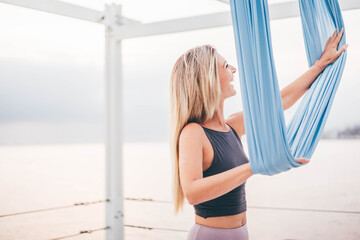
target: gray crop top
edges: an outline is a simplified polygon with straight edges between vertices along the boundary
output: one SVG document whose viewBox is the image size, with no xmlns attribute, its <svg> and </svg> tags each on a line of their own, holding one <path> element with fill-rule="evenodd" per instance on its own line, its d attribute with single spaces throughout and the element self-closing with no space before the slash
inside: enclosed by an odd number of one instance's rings
<svg viewBox="0 0 360 240">
<path fill-rule="evenodd" d="M 221 132 L 203 127 L 204 130 L 213 148 L 214 156 L 211 166 L 203 172 L 203 178 L 220 173 L 249 162 L 248 158 L 245 154 L 240 138 L 232 127 L 228 125 L 232 129 L 228 132 Z M 205 218 L 210 217 L 234 215 L 246 211 L 247 209 L 245 193 L 245 181 L 243 184 L 235 188 L 231 191 L 217 198 L 195 205 L 194 206 L 196 214 Z"/>
</svg>

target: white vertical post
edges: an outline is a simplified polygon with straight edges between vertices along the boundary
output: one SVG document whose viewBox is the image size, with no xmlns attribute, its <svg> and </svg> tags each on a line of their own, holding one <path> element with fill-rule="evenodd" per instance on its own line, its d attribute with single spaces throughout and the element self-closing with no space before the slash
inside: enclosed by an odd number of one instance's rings
<svg viewBox="0 0 360 240">
<path fill-rule="evenodd" d="M 121 6 L 113 4 L 105 6 L 105 32 L 105 78 L 106 84 L 105 88 L 106 108 L 106 114 L 105 127 L 106 135 L 105 139 L 106 157 L 106 197 L 109 201 L 106 204 L 106 226 L 111 228 L 106 230 L 106 240 L 124 240 L 124 234 L 123 179 L 123 92 L 123 88 L 121 48 L 121 39 L 116 38 L 113 33 L 116 28 L 119 24 L 119 20 L 121 17 Z"/>
</svg>

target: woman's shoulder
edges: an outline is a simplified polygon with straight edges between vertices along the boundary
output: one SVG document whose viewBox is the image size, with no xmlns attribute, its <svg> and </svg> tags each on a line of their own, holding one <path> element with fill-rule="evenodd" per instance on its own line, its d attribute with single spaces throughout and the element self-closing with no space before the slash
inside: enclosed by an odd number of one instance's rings
<svg viewBox="0 0 360 240">
<path fill-rule="evenodd" d="M 226 119 L 226 123 L 233 128 L 239 137 L 245 135 L 245 130 L 244 121 L 243 112 L 237 112 L 231 115 Z"/>
<path fill-rule="evenodd" d="M 185 138 L 191 140 L 198 140 L 203 138 L 204 132 L 201 125 L 197 123 L 193 122 L 186 124 L 183 128 L 180 134 L 180 139 L 183 138 Z"/>
<path fill-rule="evenodd" d="M 181 134 L 185 134 L 189 135 L 189 134 L 191 135 L 198 134 L 202 132 L 203 132 L 202 127 L 199 123 L 193 122 L 186 124 L 183 128 L 181 132 Z"/>
</svg>

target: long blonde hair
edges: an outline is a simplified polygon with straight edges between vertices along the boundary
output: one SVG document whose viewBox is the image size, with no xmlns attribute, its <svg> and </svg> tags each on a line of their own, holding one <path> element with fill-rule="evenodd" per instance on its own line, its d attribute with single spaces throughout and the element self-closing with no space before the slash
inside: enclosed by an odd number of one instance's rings
<svg viewBox="0 0 360 240">
<path fill-rule="evenodd" d="M 175 212 L 176 214 L 183 207 L 184 201 L 184 194 L 181 186 L 179 170 L 179 137 L 182 130 L 186 125 L 191 122 L 202 123 L 213 117 L 215 110 L 219 103 L 221 92 L 219 74 L 217 64 L 217 51 L 212 45 L 202 45 L 189 50 L 179 57 L 172 69 L 170 87 L 171 120 L 170 129 L 170 145 L 173 173 L 173 193 Z"/>
</svg>

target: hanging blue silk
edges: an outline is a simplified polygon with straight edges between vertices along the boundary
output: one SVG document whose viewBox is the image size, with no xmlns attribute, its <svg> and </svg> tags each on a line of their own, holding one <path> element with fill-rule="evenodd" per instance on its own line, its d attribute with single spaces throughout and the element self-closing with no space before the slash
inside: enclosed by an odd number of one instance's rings
<svg viewBox="0 0 360 240">
<path fill-rule="evenodd" d="M 346 51 L 333 63 L 327 66 L 314 82 L 304 96 L 295 114 L 286 128 L 281 97 L 273 58 L 270 29 L 270 21 L 267 0 L 230 0 L 231 13 L 233 26 L 243 107 L 246 134 L 249 151 L 251 171 L 255 174 L 273 175 L 304 164 L 296 162 L 295 158 L 303 158 L 310 159 L 319 140 L 324 127 L 342 75 L 346 59 Z M 338 33 L 344 25 L 340 9 L 337 0 L 299 0 L 300 12 L 305 44 L 309 67 L 313 65 L 321 56 L 328 39 L 336 29 Z M 344 27 L 344 33 L 339 45 L 339 49 L 346 43 Z"/>
</svg>

